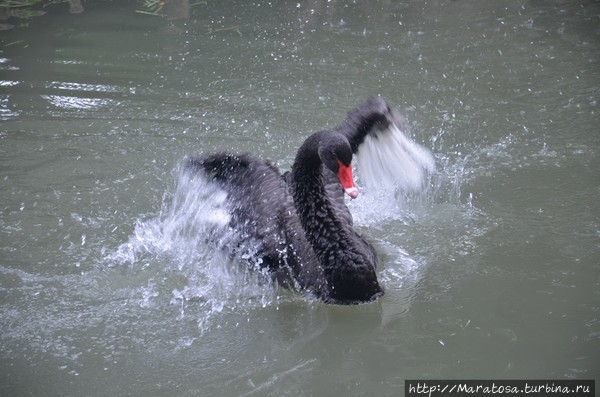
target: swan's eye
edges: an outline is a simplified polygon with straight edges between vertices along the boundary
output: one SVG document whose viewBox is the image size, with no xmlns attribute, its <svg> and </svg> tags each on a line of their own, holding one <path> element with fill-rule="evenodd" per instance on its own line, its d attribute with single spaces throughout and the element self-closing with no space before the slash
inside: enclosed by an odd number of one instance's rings
<svg viewBox="0 0 600 397">
<path fill-rule="evenodd" d="M 337 155 L 334 151 L 330 151 L 329 154 L 331 160 L 331 164 L 336 164 L 340 162 L 340 161 Z"/>
</svg>

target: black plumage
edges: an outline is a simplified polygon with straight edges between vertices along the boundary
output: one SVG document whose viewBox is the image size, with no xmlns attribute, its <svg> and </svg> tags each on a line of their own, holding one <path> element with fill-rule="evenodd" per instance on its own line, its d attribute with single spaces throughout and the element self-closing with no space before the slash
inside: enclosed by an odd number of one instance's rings
<svg viewBox="0 0 600 397">
<path fill-rule="evenodd" d="M 384 293 L 376 277 L 376 251 L 353 227 L 350 213 L 344 202 L 344 189 L 338 177 L 339 168 L 350 166 L 353 154 L 357 151 L 367 135 L 381 133 L 394 118 L 384 99 L 374 97 L 350 113 L 344 122 L 335 129 L 315 133 L 307 138 L 298 151 L 291 171 L 283 175 L 271 163 L 246 155 L 219 154 L 188 159 L 188 169 L 202 172 L 227 193 L 227 205 L 231 216 L 230 227 L 235 230 L 236 242 L 229 242 L 229 250 L 239 252 L 250 246 L 255 262 L 267 268 L 277 276 L 300 288 L 310 290 L 320 299 L 328 303 L 343 304 L 354 304 L 373 301 Z"/>
</svg>

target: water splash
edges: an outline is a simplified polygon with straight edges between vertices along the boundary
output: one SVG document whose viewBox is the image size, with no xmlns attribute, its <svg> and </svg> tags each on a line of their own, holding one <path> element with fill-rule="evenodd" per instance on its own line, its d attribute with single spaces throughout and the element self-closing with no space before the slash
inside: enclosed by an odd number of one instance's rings
<svg viewBox="0 0 600 397">
<path fill-rule="evenodd" d="M 235 310 L 265 306 L 277 299 L 277 290 L 268 276 L 258 269 L 253 269 L 246 263 L 230 258 L 225 250 L 220 250 L 219 246 L 227 245 L 227 241 L 236 238 L 235 231 L 229 228 L 229 215 L 226 208 L 226 193 L 200 176 L 179 169 L 177 183 L 174 193 L 164 195 L 160 213 L 154 218 L 137 220 L 132 236 L 114 252 L 106 256 L 109 266 L 129 266 L 136 273 L 146 272 L 145 285 L 139 288 L 142 298 L 155 299 L 159 294 L 170 295 L 168 303 L 178 311 L 177 319 L 182 320 L 188 316 L 195 316 L 202 332 L 210 327 L 212 319 L 218 314 L 230 309 Z M 157 286 L 156 279 L 162 280 L 162 286 Z M 148 303 L 143 299 L 141 305 Z M 164 285 L 169 285 L 166 291 Z"/>
</svg>

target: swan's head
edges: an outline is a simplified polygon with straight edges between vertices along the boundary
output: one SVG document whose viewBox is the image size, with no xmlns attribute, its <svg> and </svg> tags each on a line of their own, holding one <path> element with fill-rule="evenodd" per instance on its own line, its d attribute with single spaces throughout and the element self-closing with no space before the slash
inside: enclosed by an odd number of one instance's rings
<svg viewBox="0 0 600 397">
<path fill-rule="evenodd" d="M 337 133 L 327 134 L 327 138 L 321 141 L 319 147 L 319 155 L 324 165 L 337 175 L 346 193 L 353 199 L 357 197 L 359 193 L 353 179 L 351 161 L 352 163 L 352 151 L 348 140 L 340 134 Z"/>
</svg>

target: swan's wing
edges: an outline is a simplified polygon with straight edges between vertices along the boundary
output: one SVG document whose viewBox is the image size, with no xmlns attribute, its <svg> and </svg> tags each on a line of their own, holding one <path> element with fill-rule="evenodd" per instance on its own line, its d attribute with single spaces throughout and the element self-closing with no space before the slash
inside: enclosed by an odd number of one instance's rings
<svg viewBox="0 0 600 397">
<path fill-rule="evenodd" d="M 404 119 L 400 114 L 390 108 L 386 102 L 380 97 L 372 97 L 364 104 L 349 113 L 347 118 L 338 129 L 348 140 L 354 153 L 362 181 L 370 191 L 380 188 L 394 188 L 398 187 L 404 190 L 419 190 L 425 181 L 427 176 L 435 172 L 435 162 L 432 153 L 426 148 L 414 142 L 406 136 Z"/>
<path fill-rule="evenodd" d="M 227 193 L 228 210 L 231 216 L 230 227 L 234 235 L 225 241 L 232 253 L 256 261 L 263 267 L 276 268 L 280 266 L 282 261 L 281 255 L 286 245 L 285 224 L 284 214 L 288 213 L 292 210 L 291 199 L 284 181 L 281 175 L 273 165 L 265 161 L 254 158 L 248 155 L 239 155 L 218 154 L 206 157 L 195 157 L 187 160 L 186 168 L 194 172 L 200 171 Z"/>
<path fill-rule="evenodd" d="M 375 134 L 379 131 L 383 130 L 387 127 L 389 123 L 394 121 L 392 112 L 386 101 L 379 97 L 371 97 L 368 101 L 353 110 L 349 112 L 345 120 L 336 130 L 347 138 L 351 146 L 353 153 L 356 153 L 368 134 Z"/>
</svg>

